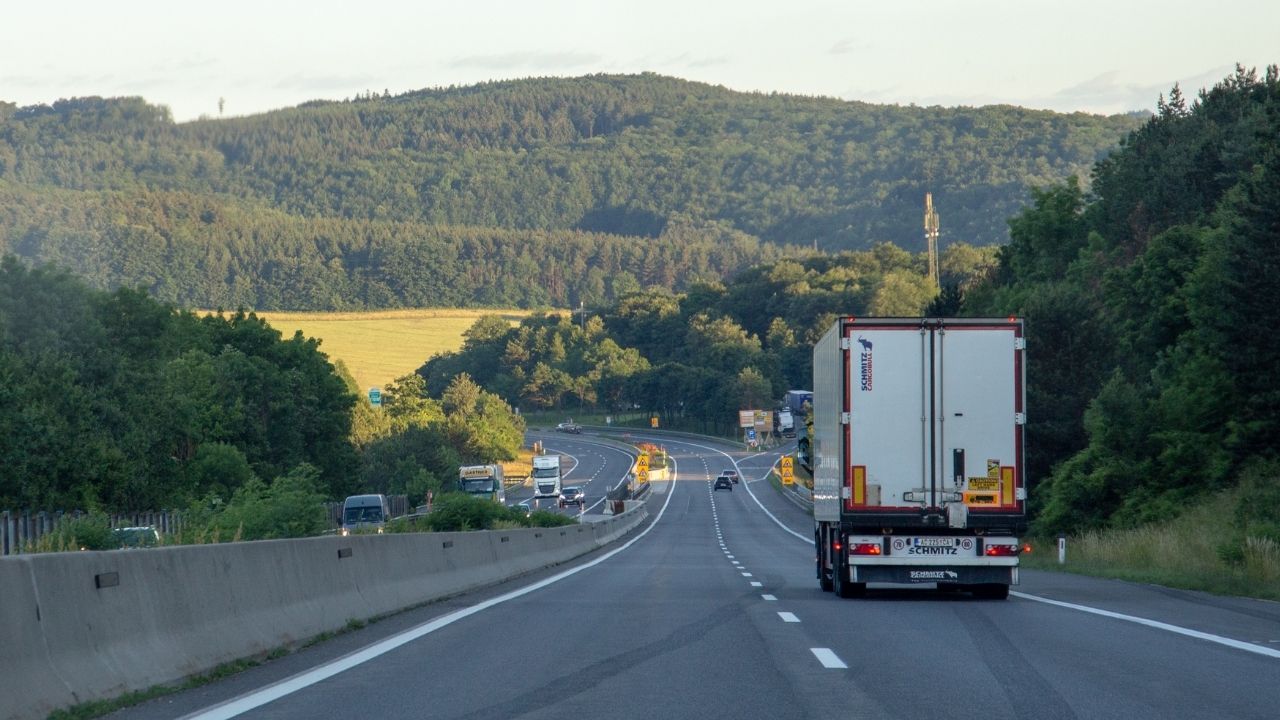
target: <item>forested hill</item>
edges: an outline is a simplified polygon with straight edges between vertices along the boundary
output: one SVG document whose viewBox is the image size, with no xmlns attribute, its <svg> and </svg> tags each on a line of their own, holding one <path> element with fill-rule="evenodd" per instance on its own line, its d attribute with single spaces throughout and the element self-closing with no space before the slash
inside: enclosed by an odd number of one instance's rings
<svg viewBox="0 0 1280 720">
<path fill-rule="evenodd" d="M 868 248 L 886 240 L 919 251 L 923 194 L 932 191 L 943 217 L 943 243 L 999 244 L 1007 238 L 1006 220 L 1025 204 L 1029 189 L 1085 172 L 1142 121 L 1138 116 L 1067 115 L 1012 107 L 940 108 L 881 106 L 832 99 L 746 93 L 661 76 L 600 76 L 571 79 L 534 79 L 316 103 L 255 116 L 174 124 L 165 109 L 137 99 L 83 98 L 24 108 L 0 102 L 0 251 L 68 266 L 101 286 L 140 285 L 177 304 L 305 308 L 384 307 L 419 304 L 571 304 L 607 301 L 639 284 L 683 289 L 696 279 L 723 275 L 781 255 L 775 244 L 836 250 Z M 442 263 L 440 274 L 416 266 L 425 257 Z M 513 280 L 533 291 L 508 289 Z"/>
<path fill-rule="evenodd" d="M 1028 398 L 1028 470 L 1042 530 L 1047 534 L 1112 524 L 1129 525 L 1172 517 L 1211 491 L 1243 484 L 1233 537 L 1213 538 L 1223 561 L 1244 565 L 1251 552 L 1249 537 L 1280 543 L 1280 339 L 1273 330 L 1280 322 L 1280 69 L 1272 64 L 1262 76 L 1242 68 L 1190 101 L 1175 91 L 1125 147 L 1096 166 L 1089 195 L 1073 181 L 1037 193 L 1034 205 L 1011 222 L 1012 241 L 1002 249 L 994 279 L 965 296 L 965 310 L 973 314 L 1018 314 L 1026 317 L 1030 355 Z"/>
</svg>

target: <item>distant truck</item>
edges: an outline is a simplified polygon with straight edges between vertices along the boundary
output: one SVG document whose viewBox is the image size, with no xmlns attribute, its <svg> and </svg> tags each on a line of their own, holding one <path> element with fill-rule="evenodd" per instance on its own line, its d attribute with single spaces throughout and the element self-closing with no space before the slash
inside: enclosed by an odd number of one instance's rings
<svg viewBox="0 0 1280 720">
<path fill-rule="evenodd" d="M 562 488 L 562 478 L 560 456 L 553 454 L 547 455 L 535 455 L 532 459 L 532 477 L 534 485 L 534 498 L 559 498 Z"/>
<path fill-rule="evenodd" d="M 940 590 L 968 590 L 981 597 L 1003 599 L 1018 581 L 1019 535 L 1026 532 L 1023 436 L 1025 420 L 1025 344 L 1022 319 L 844 318 L 837 320 L 814 348 L 813 470 L 817 576 L 822 588 L 844 598 L 864 595 L 868 583 L 936 583 Z"/>
<path fill-rule="evenodd" d="M 792 438 L 796 437 L 795 420 L 792 409 L 788 407 L 784 407 L 777 413 L 778 423 L 778 431 L 781 436 L 787 438 Z"/>
<path fill-rule="evenodd" d="M 802 417 L 806 414 L 805 405 L 813 402 L 814 392 L 807 390 L 788 390 L 783 401 L 783 407 L 791 409 L 795 415 Z"/>
<path fill-rule="evenodd" d="M 485 498 L 497 503 L 505 504 L 505 489 L 502 465 L 494 464 L 486 465 L 464 466 L 459 469 L 458 489 L 473 496 Z"/>
</svg>

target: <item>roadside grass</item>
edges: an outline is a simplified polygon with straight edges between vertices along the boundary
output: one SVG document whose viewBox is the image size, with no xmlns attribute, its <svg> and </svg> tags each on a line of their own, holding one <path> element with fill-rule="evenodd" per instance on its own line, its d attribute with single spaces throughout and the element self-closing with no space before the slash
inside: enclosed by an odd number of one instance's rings
<svg viewBox="0 0 1280 720">
<path fill-rule="evenodd" d="M 462 349 L 463 334 L 480 316 L 496 314 L 515 324 L 535 311 L 512 309 L 406 309 L 369 312 L 255 312 L 286 338 L 301 330 L 304 336 L 320 339 L 322 351 L 334 362 L 341 360 L 351 372 L 362 391 L 372 387 L 383 387 L 391 381 L 413 372 L 435 354 Z"/>
<path fill-rule="evenodd" d="M 1067 537 L 1065 565 L 1057 564 L 1057 538 L 1030 538 L 1034 550 L 1020 561 L 1023 567 L 1041 570 L 1055 570 L 1148 583 L 1218 594 L 1280 600 L 1280 544 L 1274 538 L 1243 535 L 1238 523 L 1236 509 L 1241 501 L 1242 491 L 1237 488 L 1211 497 L 1172 520 L 1134 528 L 1091 531 Z"/>
</svg>

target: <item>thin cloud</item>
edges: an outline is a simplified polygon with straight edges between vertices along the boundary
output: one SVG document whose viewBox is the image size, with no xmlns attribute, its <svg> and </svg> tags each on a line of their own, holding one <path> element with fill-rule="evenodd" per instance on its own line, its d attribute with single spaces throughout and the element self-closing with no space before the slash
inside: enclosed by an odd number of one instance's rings
<svg viewBox="0 0 1280 720">
<path fill-rule="evenodd" d="M 722 66 L 729 63 L 729 58 L 726 56 L 714 56 L 716 57 L 697 58 L 692 60 L 687 63 L 687 67 L 694 68 L 704 68 Z"/>
<path fill-rule="evenodd" d="M 869 49 L 870 46 L 853 38 L 846 38 L 837 42 L 828 50 L 828 54 L 835 55 L 839 55 L 850 54 L 859 51 Z"/>
<path fill-rule="evenodd" d="M 517 69 L 536 69 L 563 70 L 596 65 L 602 62 L 603 58 L 596 54 L 571 52 L 553 52 L 520 51 L 507 53 L 469 56 L 460 58 L 448 63 L 448 67 L 455 69 L 477 69 L 495 71 L 501 71 Z"/>
<path fill-rule="evenodd" d="M 296 73 L 278 80 L 269 87 L 279 90 L 308 92 L 341 91 L 348 91 L 352 88 L 369 88 L 381 82 L 377 76 L 369 74 L 327 74 L 317 75 Z"/>
</svg>

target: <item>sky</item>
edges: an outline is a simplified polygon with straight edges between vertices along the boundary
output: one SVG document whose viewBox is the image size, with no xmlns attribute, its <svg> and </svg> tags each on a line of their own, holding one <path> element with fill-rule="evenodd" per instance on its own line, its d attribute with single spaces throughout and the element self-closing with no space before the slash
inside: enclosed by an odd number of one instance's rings
<svg viewBox="0 0 1280 720">
<path fill-rule="evenodd" d="M 369 91 L 392 93 L 521 77 L 651 72 L 743 90 L 816 95 L 884 104 L 963 105 L 1011 104 L 1067 112 L 1110 113 L 1154 109 L 1159 95 L 1178 83 L 1187 97 L 1227 76 L 1238 63 L 1262 73 L 1266 65 L 1280 63 L 1280 0 L 845 0 L 841 1 L 689 0 L 366 0 L 362 2 L 243 0 L 193 3 L 170 0 L 7 0 L 0 16 L 0 100 L 24 106 L 83 96 L 136 96 L 169 107 L 176 121 L 219 115 L 232 116 L 258 113 L 315 99 L 339 100 Z"/>
</svg>

